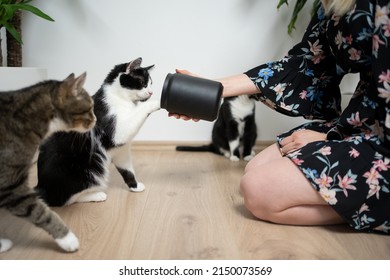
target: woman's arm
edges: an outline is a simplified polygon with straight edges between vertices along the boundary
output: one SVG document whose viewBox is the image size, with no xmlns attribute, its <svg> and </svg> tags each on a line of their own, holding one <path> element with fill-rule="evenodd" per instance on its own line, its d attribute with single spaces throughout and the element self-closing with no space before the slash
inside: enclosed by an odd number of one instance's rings
<svg viewBox="0 0 390 280">
<path fill-rule="evenodd" d="M 250 94 L 256 94 L 260 92 L 258 88 L 256 86 L 250 79 L 247 75 L 243 74 L 240 74 L 236 75 L 223 78 L 217 79 L 215 80 L 221 82 L 224 88 L 223 93 L 223 97 L 227 97 Z"/>
<path fill-rule="evenodd" d="M 336 118 L 340 115 L 341 108 L 340 106 L 341 96 L 339 86 L 343 73 L 337 71 L 337 67 L 335 57 L 331 51 L 327 35 L 327 28 L 329 19 L 324 14 L 322 6 L 313 17 L 301 41 L 292 48 L 284 58 L 264 64 L 258 66 L 244 73 L 251 79 L 261 93 L 257 95 L 259 100 L 273 109 L 286 115 L 293 116 L 302 116 L 309 119 L 321 119 L 330 120 Z"/>
<path fill-rule="evenodd" d="M 228 97 L 249 94 L 255 94 L 259 93 L 259 89 L 256 86 L 250 79 L 247 75 L 243 74 L 236 75 L 218 79 L 215 79 L 215 81 L 221 82 L 223 86 L 223 94 L 222 92 L 223 97 Z M 177 118 L 178 119 L 187 120 L 200 121 L 197 119 L 192 119 L 186 116 L 172 113 L 169 113 L 168 116 Z M 182 70 L 176 69 L 176 72 L 182 74 L 194 76 L 198 76 L 186 70 Z"/>
<path fill-rule="evenodd" d="M 256 85 L 252 82 L 248 76 L 244 74 L 239 74 L 231 76 L 217 79 L 214 80 L 222 83 L 223 87 L 223 97 L 228 97 L 249 94 L 256 94 L 260 92 Z M 199 76 L 187 70 L 176 69 L 176 72 L 182 74 L 193 76 Z"/>
</svg>

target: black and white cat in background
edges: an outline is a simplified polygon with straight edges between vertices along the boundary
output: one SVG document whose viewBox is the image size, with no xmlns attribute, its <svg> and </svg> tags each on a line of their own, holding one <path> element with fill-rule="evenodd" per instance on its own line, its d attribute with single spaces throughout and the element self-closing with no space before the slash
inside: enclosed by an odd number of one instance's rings
<svg viewBox="0 0 390 280">
<path fill-rule="evenodd" d="M 41 146 L 38 161 L 38 184 L 36 189 L 42 198 L 51 206 L 61 206 L 79 202 L 105 201 L 107 196 L 105 191 L 108 181 L 110 163 L 112 161 L 131 191 L 138 192 L 143 191 L 145 186 L 136 180 L 131 155 L 131 142 L 149 115 L 160 108 L 160 102 L 149 99 L 152 95 L 151 84 L 152 83 L 149 71 L 153 66 L 141 67 L 142 58 L 138 58 L 128 63 L 116 65 L 106 77 L 101 87 L 93 97 L 94 103 L 94 112 L 98 121 L 90 134 L 68 133 L 56 133 Z"/>
<path fill-rule="evenodd" d="M 254 157 L 255 153 L 253 149 L 257 138 L 257 128 L 255 118 L 255 96 L 244 95 L 240 96 L 230 97 L 225 98 L 221 106 L 218 117 L 212 129 L 212 142 L 208 145 L 194 147 L 188 146 L 177 146 L 176 150 L 181 151 L 204 152 L 212 152 L 221 155 L 223 155 L 233 161 L 239 161 L 241 158 L 248 161 Z"/>
</svg>

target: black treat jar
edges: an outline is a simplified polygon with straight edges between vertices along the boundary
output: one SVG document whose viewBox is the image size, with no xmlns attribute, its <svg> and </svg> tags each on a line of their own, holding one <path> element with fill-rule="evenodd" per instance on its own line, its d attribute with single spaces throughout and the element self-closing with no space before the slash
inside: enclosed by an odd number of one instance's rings
<svg viewBox="0 0 390 280">
<path fill-rule="evenodd" d="M 168 112 L 187 116 L 191 118 L 212 121 L 217 118 L 221 102 L 223 87 L 221 83 L 215 81 L 183 74 L 171 74 L 169 73 L 166 78 L 163 86 L 161 100 L 161 107 L 167 110 Z"/>
</svg>

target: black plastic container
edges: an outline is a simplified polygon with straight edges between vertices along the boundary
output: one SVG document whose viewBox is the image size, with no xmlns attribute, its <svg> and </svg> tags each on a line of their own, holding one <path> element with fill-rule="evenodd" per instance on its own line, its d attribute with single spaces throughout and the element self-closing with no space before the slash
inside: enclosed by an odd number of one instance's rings
<svg viewBox="0 0 390 280">
<path fill-rule="evenodd" d="M 163 86 L 161 100 L 161 107 L 167 110 L 168 112 L 187 116 L 191 118 L 212 121 L 217 118 L 221 102 L 223 88 L 222 83 L 211 80 L 177 73 L 173 74 L 169 73 L 166 78 Z"/>
</svg>

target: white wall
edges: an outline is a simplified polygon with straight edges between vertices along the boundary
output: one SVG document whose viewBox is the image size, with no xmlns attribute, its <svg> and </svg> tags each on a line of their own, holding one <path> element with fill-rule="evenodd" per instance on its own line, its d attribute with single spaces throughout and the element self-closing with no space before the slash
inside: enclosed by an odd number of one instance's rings
<svg viewBox="0 0 390 280">
<path fill-rule="evenodd" d="M 276 8 L 278 1 L 270 0 L 110 0 L 36 0 L 32 2 L 55 19 L 55 23 L 48 22 L 25 13 L 23 25 L 24 47 L 24 65 L 48 68 L 49 79 L 62 79 L 72 72 L 79 74 L 86 70 L 88 74 L 86 89 L 92 94 L 97 90 L 110 69 L 116 64 L 126 62 L 138 57 L 143 57 L 143 65 L 156 64 L 152 74 L 154 85 L 154 98 L 159 99 L 163 82 L 167 73 L 174 72 L 175 68 L 187 69 L 204 77 L 215 78 L 240 73 L 260 64 L 282 57 L 294 43 L 298 42 L 310 18 L 309 12 L 311 4 L 306 7 L 292 36 L 287 35 L 287 25 L 292 9 L 285 6 L 278 12 Z M 198 123 L 182 121 L 167 117 L 165 109 L 150 116 L 138 135 L 136 140 L 149 141 L 206 141 L 210 139 L 212 123 L 203 121 Z M 302 118 L 289 118 L 276 113 L 260 103 L 257 107 L 258 140 L 274 140 L 276 134 L 303 122 Z M 292 8 L 295 1 L 289 1 Z"/>
</svg>

